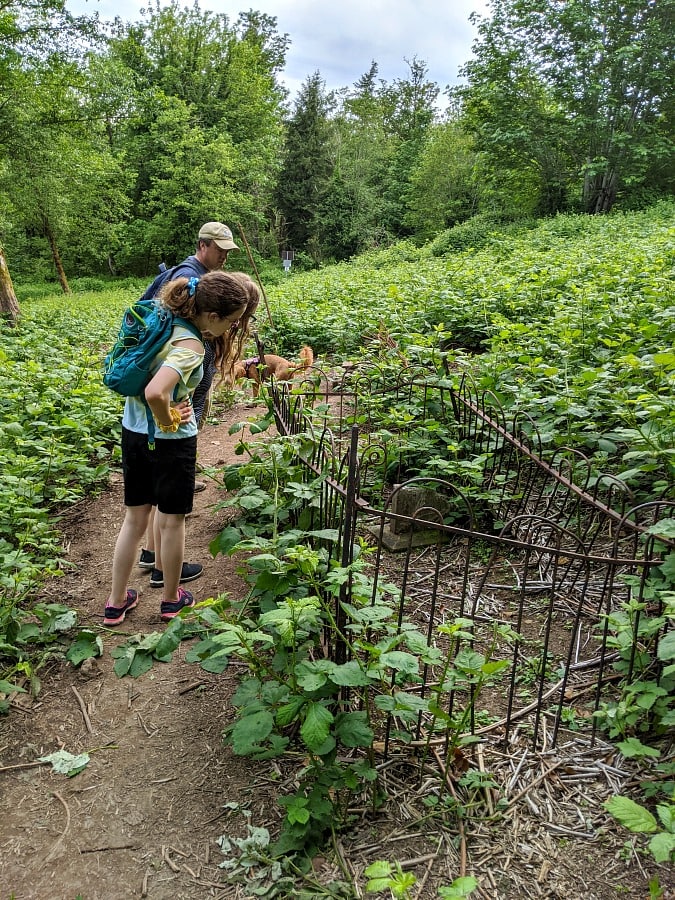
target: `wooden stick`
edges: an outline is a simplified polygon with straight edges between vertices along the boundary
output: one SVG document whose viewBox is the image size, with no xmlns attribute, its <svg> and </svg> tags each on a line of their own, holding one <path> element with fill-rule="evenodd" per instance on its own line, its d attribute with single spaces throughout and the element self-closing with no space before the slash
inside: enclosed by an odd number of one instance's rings
<svg viewBox="0 0 675 900">
<path fill-rule="evenodd" d="M 0 772 L 4 772 L 14 770 L 24 769 L 36 767 L 44 765 L 48 765 L 50 763 L 43 761 L 36 761 L 32 762 L 23 763 L 0 767 Z"/>
<path fill-rule="evenodd" d="M 556 769 L 566 761 L 564 760 L 559 760 L 535 778 L 524 788 L 512 798 L 508 802 L 502 809 L 501 812 L 504 813 L 509 809 L 520 799 L 524 796 L 535 786 L 543 780 Z"/>
<path fill-rule="evenodd" d="M 86 728 L 89 733 L 93 733 L 93 729 L 91 723 L 86 707 L 82 697 L 74 686 L 71 686 L 72 690 L 76 697 L 81 710 Z"/>
<path fill-rule="evenodd" d="M 416 896 L 416 900 L 420 900 L 425 886 L 435 862 L 438 858 L 443 842 L 443 836 L 441 832 L 436 852 L 429 861 L 423 877 L 418 885 Z"/>
<path fill-rule="evenodd" d="M 249 261 L 254 271 L 262 294 L 271 327 L 274 328 L 274 324 L 264 287 L 261 280 L 253 257 L 247 240 L 242 227 L 240 223 L 236 223 L 240 233 L 247 252 Z"/>
<path fill-rule="evenodd" d="M 66 823 L 63 831 L 53 846 L 51 850 L 45 859 L 45 864 L 51 862 L 63 841 L 69 829 L 71 817 L 69 808 L 66 802 L 58 792 L 53 792 L 53 796 L 60 801 L 64 808 L 66 813 Z"/>
<path fill-rule="evenodd" d="M 162 857 L 169 867 L 174 873 L 179 873 L 181 870 L 179 866 L 171 859 L 168 852 L 168 848 L 166 846 L 162 846 Z"/>
<path fill-rule="evenodd" d="M 178 691 L 178 695 L 182 695 L 198 688 L 206 684 L 206 681 L 200 680 L 192 683 Z"/>
</svg>

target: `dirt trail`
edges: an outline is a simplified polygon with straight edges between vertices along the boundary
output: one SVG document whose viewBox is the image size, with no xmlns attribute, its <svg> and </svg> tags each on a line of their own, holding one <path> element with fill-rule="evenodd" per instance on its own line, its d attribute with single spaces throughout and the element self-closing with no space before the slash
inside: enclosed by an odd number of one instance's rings
<svg viewBox="0 0 675 900">
<path fill-rule="evenodd" d="M 211 675 L 184 660 L 193 642 L 183 642 L 169 664 L 158 664 L 137 680 L 116 678 L 110 651 L 133 633 L 159 631 L 159 591 L 149 588 L 149 574 L 135 570 L 132 584 L 140 589 L 140 603 L 119 629 L 106 635 L 104 656 L 78 669 L 54 663 L 41 673 L 44 687 L 34 703 L 21 694 L 8 717 L 0 718 L 0 900 L 119 900 L 146 896 L 152 900 L 251 900 L 246 887 L 226 883 L 218 837 L 245 837 L 247 820 L 239 811 L 229 812 L 223 805 L 234 802 L 251 811 L 251 824 L 275 830 L 282 814 L 274 795 L 294 782 L 297 759 L 284 774 L 285 760 L 258 762 L 234 756 L 222 740 L 222 730 L 234 719 L 230 701 L 239 670 L 235 662 L 220 675 Z M 515 900 L 525 896 L 564 900 L 610 900 L 619 895 L 646 898 L 648 860 L 624 855 L 627 833 L 604 827 L 594 840 L 552 840 L 545 816 L 528 808 L 526 796 L 505 822 L 472 821 L 469 839 L 469 870 L 480 876 L 482 900 Z M 363 869 L 377 859 L 408 859 L 420 885 L 418 900 L 430 900 L 458 874 L 458 852 L 427 818 L 424 791 L 405 765 L 389 770 L 391 802 L 340 837 L 345 865 L 362 887 L 353 896 L 363 896 Z M 82 624 L 100 625 L 114 544 L 123 515 L 121 477 L 114 476 L 109 490 L 71 510 L 62 524 L 70 565 L 65 575 L 44 585 L 43 599 L 64 602 L 78 610 Z M 213 510 L 223 491 L 212 480 L 205 491 L 196 495 L 194 514 L 188 520 L 186 556 L 205 565 L 204 576 L 189 586 L 199 600 L 226 591 L 240 597 L 244 588 L 233 559 L 209 556 L 208 545 L 225 524 L 229 512 Z M 199 439 L 199 461 L 208 466 L 241 460 L 233 451 L 240 436 L 229 436 L 230 423 L 250 418 L 252 410 L 241 405 L 219 414 L 219 424 L 206 426 Z M 90 753 L 90 763 L 71 779 L 34 760 L 58 750 Z M 325 885 L 342 876 L 332 860 L 317 858 L 316 882 Z M 560 823 L 579 830 L 574 803 L 556 808 Z M 664 866 L 659 868 L 664 900 L 675 900 L 675 887 Z"/>
<path fill-rule="evenodd" d="M 223 860 L 215 840 L 226 831 L 243 834 L 242 818 L 230 823 L 222 809 L 228 801 L 248 802 L 256 765 L 231 755 L 220 735 L 232 717 L 229 702 L 236 674 L 231 669 L 214 676 L 183 660 L 191 643 L 180 646 L 169 664 L 156 663 L 150 673 L 136 680 L 116 678 L 110 650 L 130 634 L 160 630 L 159 590 L 149 588 L 147 574 L 135 569 L 132 584 L 140 589 L 140 603 L 116 633 L 105 636 L 105 655 L 79 670 L 53 665 L 43 672 L 43 689 L 35 703 L 25 702 L 0 723 L 0 767 L 26 764 L 62 748 L 74 754 L 88 750 L 92 761 L 74 779 L 54 773 L 48 764 L 0 771 L 0 791 L 3 820 L 0 841 L 0 899 L 26 900 L 102 900 L 143 896 L 189 900 L 213 896 L 235 896 L 234 888 L 214 887 L 223 878 L 217 864 Z M 67 603 L 78 610 L 81 623 L 100 625 L 113 548 L 123 514 L 121 477 L 115 475 L 108 491 L 70 511 L 63 524 L 70 568 L 64 577 L 52 580 L 44 587 L 43 599 Z M 195 512 L 187 521 L 186 559 L 203 562 L 206 573 L 189 587 L 199 600 L 226 590 L 237 596 L 243 585 L 230 558 L 211 559 L 207 546 L 226 521 L 227 511 L 214 513 L 212 507 L 222 496 L 222 489 L 210 480 L 206 490 L 195 496 Z M 235 461 L 236 438 L 228 435 L 230 423 L 248 418 L 251 411 L 237 406 L 222 417 L 219 425 L 207 425 L 199 438 L 199 459 L 205 466 Z"/>
</svg>

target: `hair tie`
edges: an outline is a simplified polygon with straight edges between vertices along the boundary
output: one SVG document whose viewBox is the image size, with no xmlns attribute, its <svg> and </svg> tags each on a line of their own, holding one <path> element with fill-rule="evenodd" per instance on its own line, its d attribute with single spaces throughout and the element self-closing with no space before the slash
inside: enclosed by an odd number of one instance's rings
<svg viewBox="0 0 675 900">
<path fill-rule="evenodd" d="M 189 296 L 192 297 L 195 295 L 196 287 L 200 280 L 198 277 L 192 276 L 188 281 L 188 286 L 187 284 Z"/>
</svg>

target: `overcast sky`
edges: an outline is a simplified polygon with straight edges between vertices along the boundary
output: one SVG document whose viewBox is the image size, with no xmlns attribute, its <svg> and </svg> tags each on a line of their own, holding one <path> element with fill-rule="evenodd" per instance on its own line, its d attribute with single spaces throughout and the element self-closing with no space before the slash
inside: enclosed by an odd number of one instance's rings
<svg viewBox="0 0 675 900">
<path fill-rule="evenodd" d="M 282 79 L 293 95 L 308 76 L 319 70 L 329 90 L 350 86 L 369 70 L 372 59 L 378 63 L 378 77 L 390 82 L 397 78 L 407 78 L 410 70 L 405 61 L 415 57 L 427 63 L 429 80 L 436 82 L 441 90 L 458 81 L 458 69 L 470 58 L 475 29 L 468 20 L 471 12 L 487 15 L 488 0 L 343 0 L 263 0 L 238 3 L 233 0 L 200 0 L 200 8 L 224 14 L 234 23 L 240 12 L 252 9 L 276 17 L 278 33 L 288 33 L 291 42 Z M 146 5 L 142 0 L 67 0 L 67 6 L 74 13 L 97 11 L 104 20 L 119 16 L 128 22 L 141 19 L 140 8 Z"/>
</svg>

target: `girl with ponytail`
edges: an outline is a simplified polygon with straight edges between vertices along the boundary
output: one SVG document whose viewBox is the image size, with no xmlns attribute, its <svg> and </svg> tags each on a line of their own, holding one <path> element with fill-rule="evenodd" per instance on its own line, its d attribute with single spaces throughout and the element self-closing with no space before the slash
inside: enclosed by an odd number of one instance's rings
<svg viewBox="0 0 675 900">
<path fill-rule="evenodd" d="M 192 594 L 179 586 L 182 574 L 185 539 L 185 516 L 192 511 L 197 451 L 197 424 L 191 402 L 192 394 L 202 378 L 203 343 L 188 327 L 176 321 L 170 339 L 156 356 L 152 369 L 153 376 L 145 390 L 145 399 L 156 421 L 155 449 L 149 449 L 146 406 L 140 398 L 127 397 L 122 422 L 122 461 L 124 480 L 125 517 L 116 544 L 113 558 L 111 591 L 105 607 L 104 623 L 117 626 L 138 603 L 138 593 L 127 586 L 153 506 L 157 506 L 157 529 L 160 542 L 155 555 L 162 560 L 163 596 L 160 605 L 160 616 L 163 621 L 171 621 L 183 608 L 195 605 Z M 232 372 L 233 364 L 241 355 L 250 320 L 259 302 L 259 288 L 246 274 L 214 271 L 197 278 L 179 278 L 166 284 L 159 293 L 160 301 L 176 315 L 187 320 L 214 345 L 215 363 L 221 379 Z"/>
</svg>

